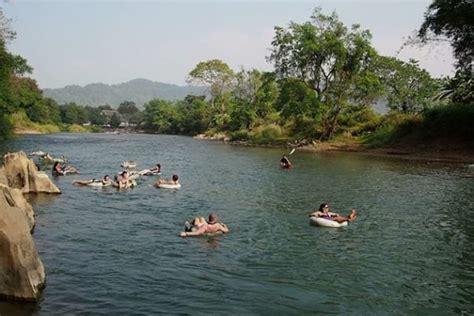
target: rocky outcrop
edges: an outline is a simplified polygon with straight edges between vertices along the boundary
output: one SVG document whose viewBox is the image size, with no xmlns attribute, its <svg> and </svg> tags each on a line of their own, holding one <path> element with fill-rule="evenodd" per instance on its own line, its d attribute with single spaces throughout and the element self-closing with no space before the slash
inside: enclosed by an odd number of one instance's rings
<svg viewBox="0 0 474 316">
<path fill-rule="evenodd" d="M 34 220 L 32 216 L 33 212 L 31 207 L 24 198 L 19 190 L 13 189 L 3 184 L 0 184 L 0 296 L 17 300 L 27 300 L 34 301 L 39 298 L 41 290 L 45 283 L 45 274 L 43 264 L 38 256 L 34 241 L 30 232 L 34 224 Z"/>
<path fill-rule="evenodd" d="M 16 153 L 9 153 L 4 156 L 4 172 L 8 185 L 12 188 L 20 189 L 22 193 L 62 193 L 59 189 L 49 178 L 44 172 L 40 172 L 32 160 L 28 159 L 25 153 L 20 151 Z M 0 184 L 1 182 L 1 173 L 0 171 Z"/>
</svg>

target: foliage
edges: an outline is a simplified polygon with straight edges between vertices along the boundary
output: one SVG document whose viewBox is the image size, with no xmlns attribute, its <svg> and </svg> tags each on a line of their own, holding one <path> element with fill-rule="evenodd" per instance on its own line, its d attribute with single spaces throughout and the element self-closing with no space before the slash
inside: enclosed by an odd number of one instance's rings
<svg viewBox="0 0 474 316">
<path fill-rule="evenodd" d="M 249 133 L 249 137 L 253 143 L 260 144 L 266 144 L 270 143 L 275 144 L 284 144 L 287 140 L 286 134 L 283 128 L 278 125 L 274 124 L 264 125 L 258 127 L 254 129 Z"/>
<path fill-rule="evenodd" d="M 62 123 L 69 124 L 83 124 L 87 122 L 89 118 L 86 110 L 85 107 L 77 105 L 78 104 L 72 103 L 68 103 L 66 104 L 60 105 L 60 115 Z"/>
<path fill-rule="evenodd" d="M 120 126 L 121 122 L 121 120 L 118 114 L 116 113 L 114 113 L 110 119 L 109 123 L 111 128 L 118 128 Z"/>
<path fill-rule="evenodd" d="M 176 108 L 176 119 L 177 127 L 176 129 L 179 133 L 187 135 L 196 135 L 204 132 L 210 125 L 212 112 L 209 107 L 205 100 L 204 96 L 196 97 L 198 96 L 187 96 L 184 101 L 177 103 Z"/>
<path fill-rule="evenodd" d="M 222 97 L 225 93 L 229 91 L 234 77 L 234 72 L 227 64 L 222 61 L 217 59 L 214 59 L 198 63 L 194 69 L 189 74 L 187 82 L 192 83 L 196 83 L 210 86 L 211 104 L 213 107 L 220 106 L 223 111 L 225 108 L 225 103 Z"/>
<path fill-rule="evenodd" d="M 43 124 L 32 122 L 24 110 L 21 109 L 14 113 L 13 113 L 8 117 L 9 123 L 8 123 L 14 130 L 19 132 L 24 131 L 35 131 L 41 133 L 56 133 L 61 131 L 58 125 L 52 124 Z"/>
<path fill-rule="evenodd" d="M 372 147 L 380 147 L 397 143 L 400 139 L 409 134 L 414 132 L 422 120 L 422 117 L 418 114 L 409 114 L 393 112 L 385 116 L 377 129 L 372 133 L 367 134 L 363 139 L 364 143 Z"/>
<path fill-rule="evenodd" d="M 72 133 L 86 133 L 90 130 L 80 125 L 76 124 L 72 124 L 67 126 L 65 131 Z"/>
<path fill-rule="evenodd" d="M 85 106 L 85 110 L 87 114 L 88 121 L 93 125 L 104 126 L 107 122 L 107 118 L 101 113 L 102 111 L 101 107 L 97 107 Z"/>
<path fill-rule="evenodd" d="M 385 86 L 385 96 L 387 99 L 387 106 L 392 110 L 398 110 L 407 113 L 419 113 L 433 103 L 433 97 L 439 90 L 440 86 L 440 82 L 434 80 L 426 70 L 419 67 L 418 62 L 412 59 L 407 63 L 392 57 L 378 56 L 375 61 L 373 66 L 380 82 Z"/>
<path fill-rule="evenodd" d="M 472 69 L 472 63 L 474 56 L 474 18 L 473 20 L 474 4 L 472 0 L 434 0 L 428 8 L 425 14 L 425 20 L 419 31 L 419 36 L 422 40 L 427 41 L 431 40 L 430 33 L 438 36 L 443 35 L 450 39 L 453 46 L 458 68 L 464 71 L 468 71 Z"/>
<path fill-rule="evenodd" d="M 423 42 L 433 41 L 443 36 L 450 40 L 453 47 L 454 55 L 457 61 L 456 66 L 457 70 L 456 75 L 450 85 L 454 92 L 453 101 L 463 103 L 474 103 L 474 97 L 473 92 L 474 86 L 472 76 L 472 65 L 474 58 L 474 2 L 471 0 L 433 0 L 425 15 L 425 22 L 421 25 L 418 36 Z"/>
<path fill-rule="evenodd" d="M 160 133 L 173 134 L 177 132 L 177 124 L 176 120 L 177 116 L 176 108 L 171 102 L 163 100 L 155 99 L 145 104 L 145 112 L 144 110 L 145 123 L 144 128 L 150 131 L 154 131 Z"/>
<path fill-rule="evenodd" d="M 451 104 L 451 105 L 435 107 L 427 111 L 423 114 L 423 123 L 420 127 L 420 133 L 427 138 L 457 138 L 472 141 L 474 133 L 474 107 L 470 104 Z"/>
<path fill-rule="evenodd" d="M 351 29 L 347 29 L 334 13 L 328 16 L 322 14 L 320 9 L 316 9 L 311 17 L 311 21 L 300 24 L 292 22 L 288 28 L 275 27 L 276 33 L 272 42 L 273 48 L 269 60 L 273 62 L 278 76 L 282 78 L 296 78 L 305 84 L 314 91 L 316 100 L 312 107 L 312 113 L 320 112 L 322 119 L 322 130 L 321 139 L 328 139 L 336 129 L 339 115 L 351 104 L 367 104 L 375 99 L 380 93 L 380 85 L 373 73 L 370 64 L 376 54 L 370 42 L 371 38 L 369 31 L 360 29 L 359 25 L 353 25 Z"/>
<path fill-rule="evenodd" d="M 472 73 L 470 72 L 457 71 L 455 76 L 448 82 L 447 88 L 452 91 L 451 98 L 454 103 L 469 104 L 474 104 L 474 81 Z"/>
<path fill-rule="evenodd" d="M 131 101 L 123 101 L 119 106 L 117 110 L 121 115 L 121 116 L 125 121 L 129 122 L 131 118 L 135 115 L 140 112 L 135 103 Z M 135 120 L 139 119 L 136 115 Z"/>
</svg>

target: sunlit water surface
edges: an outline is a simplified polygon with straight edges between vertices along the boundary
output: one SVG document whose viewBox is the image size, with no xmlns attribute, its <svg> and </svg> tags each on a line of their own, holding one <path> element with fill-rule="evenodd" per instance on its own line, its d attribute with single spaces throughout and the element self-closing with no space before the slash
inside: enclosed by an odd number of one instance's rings
<svg viewBox="0 0 474 316">
<path fill-rule="evenodd" d="M 47 275 L 47 286 L 38 305 L 0 304 L 0 315 L 38 315 L 104 314 L 123 315 L 228 313 L 233 314 L 467 314 L 474 312 L 474 169 L 464 165 L 421 162 L 372 157 L 356 154 L 314 154 L 297 152 L 290 157 L 296 166 L 292 171 L 280 170 L 277 163 L 285 150 L 239 147 L 184 137 L 150 135 L 56 134 L 23 137 L 0 145 L 0 153 L 22 149 L 27 152 L 40 149 L 56 155 L 65 154 L 83 174 L 53 179 L 63 192 L 60 196 L 30 195 L 37 215 L 34 238 Z M 97 178 L 120 171 L 120 161 L 134 158 L 142 169 L 161 163 L 165 178 L 177 173 L 181 177 L 182 189 L 178 191 L 153 188 L 153 176 L 142 180 L 136 188 L 128 192 L 76 187 L 71 184 L 74 179 Z M 226 236 L 181 239 L 178 235 L 184 221 L 198 215 L 205 215 L 214 210 L 232 231 Z M 345 229 L 328 229 L 310 226 L 307 214 L 324 201 L 336 210 L 346 214 L 352 207 L 359 210 L 358 220 Z"/>
</svg>

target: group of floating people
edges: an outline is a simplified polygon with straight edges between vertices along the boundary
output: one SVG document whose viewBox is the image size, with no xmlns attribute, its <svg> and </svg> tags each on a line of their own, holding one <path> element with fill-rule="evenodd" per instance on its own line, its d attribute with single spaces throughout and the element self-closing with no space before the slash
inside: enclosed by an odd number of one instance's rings
<svg viewBox="0 0 474 316">
<path fill-rule="evenodd" d="M 132 188 L 137 185 L 135 180 L 142 176 L 146 176 L 161 175 L 161 166 L 159 163 L 149 169 L 145 169 L 138 171 L 132 170 L 137 167 L 135 162 L 131 160 L 122 162 L 121 167 L 127 169 L 114 176 L 113 180 L 108 174 L 99 179 L 77 180 L 72 183 L 78 186 L 103 187 L 116 187 L 119 189 L 125 189 Z M 230 229 L 223 223 L 219 222 L 216 213 L 212 212 L 208 216 L 207 220 L 203 217 L 196 217 L 191 222 L 185 221 L 185 230 L 179 234 L 182 237 L 190 237 L 206 235 L 210 236 L 229 233 Z M 331 212 L 327 203 L 322 203 L 317 211 L 313 212 L 309 215 L 311 224 L 326 227 L 341 227 L 346 226 L 357 218 L 357 213 L 354 208 L 347 216 L 343 216 L 335 212 Z M 68 160 L 64 157 L 54 158 L 47 153 L 39 152 L 35 152 L 30 155 L 41 157 L 39 158 L 53 163 L 52 172 L 54 176 L 64 176 L 70 174 L 79 174 L 79 172 L 74 166 L 64 166 L 60 165 Z M 153 185 L 158 188 L 168 188 L 177 189 L 181 187 L 178 175 L 174 174 L 171 179 L 158 179 Z M 280 168 L 285 169 L 292 169 L 293 165 L 289 160 L 287 156 L 283 155 L 280 161 Z M 292 149 L 290 156 L 294 151 Z"/>
<path fill-rule="evenodd" d="M 116 187 L 119 189 L 127 189 L 135 187 L 137 184 L 136 180 L 142 176 L 146 176 L 161 175 L 161 165 L 156 163 L 156 166 L 149 169 L 145 169 L 140 171 L 124 170 L 118 174 L 114 176 L 113 180 L 109 175 L 105 175 L 102 179 L 77 180 L 72 183 L 75 185 L 81 186 L 102 187 L 107 187 L 109 186 Z M 179 182 L 179 175 L 174 174 L 171 179 L 158 179 L 154 184 L 155 187 L 160 188 L 166 188 L 177 189 L 181 187 L 181 185 Z"/>
</svg>

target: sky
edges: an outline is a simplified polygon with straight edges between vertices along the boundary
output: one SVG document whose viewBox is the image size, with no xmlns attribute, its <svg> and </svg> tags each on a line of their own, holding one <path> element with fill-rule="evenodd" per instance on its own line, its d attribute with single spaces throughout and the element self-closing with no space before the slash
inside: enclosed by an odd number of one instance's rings
<svg viewBox="0 0 474 316">
<path fill-rule="evenodd" d="M 291 21 L 301 23 L 308 21 L 314 8 L 320 6 L 325 14 L 335 11 L 347 26 L 356 23 L 370 30 L 373 36 L 372 43 L 380 54 L 397 57 L 406 61 L 410 58 L 414 58 L 435 77 L 453 74 L 453 58 L 449 45 L 406 48 L 399 52 L 406 39 L 416 31 L 423 21 L 423 16 L 431 0 L 373 0 L 277 1 L 105 1 L 26 1 L 10 0 L 1 4 L 5 15 L 12 20 L 12 29 L 17 32 L 17 38 L 9 44 L 9 50 L 24 57 L 34 69 L 32 76 L 42 88 L 57 88 L 72 84 L 81 85 L 100 82 L 114 84 L 140 78 L 156 81 L 184 85 L 187 75 L 199 62 L 212 59 L 221 59 L 235 70 L 256 68 L 262 70 L 273 70 L 272 64 L 267 62 L 265 57 L 269 55 L 275 26 L 286 27 Z"/>
</svg>

